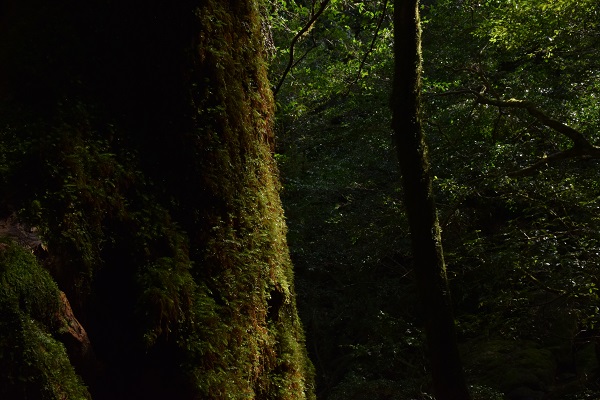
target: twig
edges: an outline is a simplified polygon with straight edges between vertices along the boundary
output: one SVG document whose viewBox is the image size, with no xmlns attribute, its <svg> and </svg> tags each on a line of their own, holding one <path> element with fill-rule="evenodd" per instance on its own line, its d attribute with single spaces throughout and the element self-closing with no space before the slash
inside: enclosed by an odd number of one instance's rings
<svg viewBox="0 0 600 400">
<path fill-rule="evenodd" d="M 313 3 L 313 7 L 311 11 L 311 17 L 301 30 L 297 32 L 293 38 L 290 44 L 289 53 L 289 58 L 288 63 L 277 85 L 273 90 L 273 95 L 276 96 L 284 82 L 287 76 L 294 65 L 294 57 L 295 45 L 303 35 L 309 31 L 320 16 L 325 10 L 329 4 L 331 0 L 324 0 L 321 4 L 319 8 L 315 13 L 314 8 L 314 1 Z"/>
<path fill-rule="evenodd" d="M 376 28 L 371 41 L 370 45 L 368 49 L 363 56 L 359 65 L 359 68 L 357 72 L 356 77 L 348 86 L 349 87 L 352 85 L 356 84 L 361 77 L 362 71 L 366 63 L 367 58 L 373 51 L 383 22 L 387 14 L 387 10 L 388 0 L 385 0 L 383 5 L 381 14 L 378 20 Z"/>
</svg>

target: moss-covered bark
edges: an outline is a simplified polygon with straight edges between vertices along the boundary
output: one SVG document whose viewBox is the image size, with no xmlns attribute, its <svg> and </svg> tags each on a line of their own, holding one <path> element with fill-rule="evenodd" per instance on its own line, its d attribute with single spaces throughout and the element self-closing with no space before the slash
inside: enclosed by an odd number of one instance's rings
<svg viewBox="0 0 600 400">
<path fill-rule="evenodd" d="M 32 254 L 27 250 L 11 242 L 0 242 L 0 321 L 0 397 L 8 399 L 89 399 L 90 396 L 80 377 L 75 373 L 64 346 L 57 338 L 67 328 L 60 319 L 60 292 L 48 272 L 41 268 Z"/>
<path fill-rule="evenodd" d="M 199 385 L 206 388 L 210 397 L 224 397 L 236 392 L 252 398 L 298 398 L 311 397 L 310 371 L 303 348 L 302 329 L 296 313 L 291 267 L 285 239 L 285 224 L 278 194 L 279 188 L 276 169 L 271 152 L 273 103 L 261 55 L 264 51 L 260 29 L 260 16 L 256 3 L 239 1 L 225 5 L 219 0 L 200 5 L 196 10 L 199 25 L 193 45 L 193 63 L 190 69 L 191 98 L 194 126 L 188 139 L 195 163 L 186 167 L 191 173 L 190 180 L 196 180 L 207 205 L 198 208 L 195 197 L 182 196 L 181 204 L 189 208 L 194 233 L 190 236 L 190 249 L 195 265 L 194 272 L 205 286 L 206 296 L 199 305 L 199 313 L 212 312 L 216 331 L 205 331 L 207 345 L 191 349 L 190 367 Z"/>
<path fill-rule="evenodd" d="M 0 57 L 5 61 L 0 78 L 2 113 L 0 176 L 5 189 L 0 195 L 0 212 L 15 212 L 40 228 L 49 249 L 44 264 L 70 299 L 76 314 L 85 327 L 103 367 L 89 387 L 94 399 L 142 398 L 217 399 L 226 398 L 301 399 L 314 397 L 312 368 L 306 356 L 302 326 L 298 319 L 276 168 L 272 155 L 272 123 L 273 103 L 265 71 L 258 4 L 254 1 L 183 1 L 173 5 L 160 2 L 118 2 L 92 1 L 84 6 L 69 0 L 50 5 L 31 0 L 12 4 L 10 22 L 0 30 Z"/>
<path fill-rule="evenodd" d="M 466 385 L 456 343 L 454 325 L 441 241 L 441 234 L 434 201 L 426 147 L 422 131 L 420 106 L 421 76 L 420 29 L 418 6 L 418 0 L 396 0 L 394 5 L 395 75 L 392 101 L 394 134 L 402 174 L 406 209 L 410 227 L 414 268 L 422 306 L 433 380 L 434 392 L 438 400 L 464 400 L 470 398 Z"/>
</svg>

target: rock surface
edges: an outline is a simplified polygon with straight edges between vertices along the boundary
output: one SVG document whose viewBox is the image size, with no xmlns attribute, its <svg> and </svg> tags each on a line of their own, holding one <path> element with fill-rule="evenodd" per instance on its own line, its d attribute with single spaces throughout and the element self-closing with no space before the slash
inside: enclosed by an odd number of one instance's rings
<svg viewBox="0 0 600 400">
<path fill-rule="evenodd" d="M 39 247 L 45 247 L 37 232 L 37 228 L 28 226 L 17 219 L 16 215 L 12 214 L 8 217 L 0 220 L 0 237 L 7 237 L 12 239 L 21 245 L 30 249 L 31 250 L 37 249 Z"/>
</svg>

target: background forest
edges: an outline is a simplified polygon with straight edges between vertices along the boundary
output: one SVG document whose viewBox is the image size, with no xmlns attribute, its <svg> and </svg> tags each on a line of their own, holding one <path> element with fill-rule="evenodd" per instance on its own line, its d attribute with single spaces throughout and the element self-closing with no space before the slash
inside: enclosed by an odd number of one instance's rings
<svg viewBox="0 0 600 400">
<path fill-rule="evenodd" d="M 460 347 L 468 381 L 476 399 L 595 399 L 600 397 L 598 382 L 599 319 L 598 278 L 600 260 L 598 158 L 600 46 L 600 6 L 597 1 L 550 0 L 476 1 L 427 0 L 420 3 L 423 33 L 423 90 L 424 120 Z M 272 3 L 270 11 L 274 40 L 270 79 L 277 93 L 277 155 L 284 186 L 282 194 L 289 227 L 288 237 L 296 272 L 300 313 L 307 332 L 309 352 L 317 370 L 317 397 L 331 399 L 430 399 L 422 325 L 411 266 L 410 243 L 395 152 L 392 146 L 389 105 L 393 73 L 391 1 L 284 1 Z"/>
</svg>

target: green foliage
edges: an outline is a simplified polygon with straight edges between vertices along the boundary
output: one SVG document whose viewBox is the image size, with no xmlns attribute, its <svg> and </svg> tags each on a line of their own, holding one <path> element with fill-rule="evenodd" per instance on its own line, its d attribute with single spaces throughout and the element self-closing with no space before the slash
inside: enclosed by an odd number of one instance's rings
<svg viewBox="0 0 600 400">
<path fill-rule="evenodd" d="M 416 322 L 416 311 L 410 299 L 416 295 L 412 283 L 407 255 L 409 242 L 398 186 L 399 178 L 390 137 L 388 104 L 391 60 L 389 53 L 391 44 L 390 3 L 373 50 L 366 59 L 365 75 L 355 82 L 360 62 L 373 38 L 374 25 L 381 14 L 381 2 L 340 3 L 334 3 L 296 50 L 299 57 L 306 49 L 311 49 L 289 76 L 278 94 L 278 161 L 282 172 L 284 189 L 282 194 L 289 226 L 288 236 L 295 266 L 302 318 L 308 330 L 309 349 L 317 371 L 319 394 L 325 398 L 364 398 L 368 396 L 418 398 L 424 377 L 419 372 L 425 358 L 421 332 Z M 280 50 L 271 71 L 271 80 L 277 79 L 277 70 L 289 55 Z M 275 29 L 275 41 L 279 49 L 285 49 L 285 37 Z"/>
<path fill-rule="evenodd" d="M 46 328 L 42 327 L 24 315 L 12 315 L 5 313 L 9 310 L 3 310 L 4 319 L 1 327 L 5 333 L 12 335 L 11 340 L 2 340 L 1 346 L 4 350 L 1 358 L 0 365 L 3 375 L 0 393 L 7 398 L 30 398 L 54 400 L 67 399 L 82 400 L 91 398 L 80 377 L 76 375 L 65 351 L 64 346 L 50 335 Z"/>
<path fill-rule="evenodd" d="M 0 392 L 3 398 L 27 398 L 55 400 L 68 398 L 76 400 L 89 399 L 90 395 L 73 368 L 62 344 L 52 336 L 63 328 L 59 323 L 60 302 L 58 288 L 48 273 L 39 266 L 33 255 L 15 244 L 0 243 L 0 313 L 3 317 L 0 322 Z"/>
<path fill-rule="evenodd" d="M 281 115 L 292 117 L 299 117 L 318 107 L 330 107 L 339 95 L 345 96 L 352 92 L 363 90 L 371 92 L 387 90 L 391 60 L 389 54 L 392 38 L 391 16 L 392 12 L 392 3 L 387 1 L 385 11 L 382 3 L 377 1 L 350 2 L 345 0 L 334 0 L 309 32 L 304 35 L 295 46 L 294 55 L 294 67 L 277 96 L 277 103 Z M 274 3 L 271 21 L 274 40 L 277 51 L 273 61 L 270 66 L 270 80 L 275 83 L 279 81 L 289 60 L 290 44 L 292 37 L 310 20 L 312 9 L 310 3 L 303 1 Z"/>
<path fill-rule="evenodd" d="M 131 153 L 126 153 L 116 144 L 114 127 L 95 120 L 93 107 L 76 102 L 66 102 L 61 105 L 61 112 L 55 121 L 46 121 L 27 114 L 21 115 L 15 112 L 5 121 L 6 125 L 0 132 L 0 142 L 9 149 L 5 154 L 1 180 L 6 183 L 3 201 L 5 207 L 19 212 L 20 217 L 36 227 L 54 256 L 54 262 L 50 264 L 50 269 L 60 284 L 75 291 L 82 296 L 89 292 L 94 274 L 101 264 L 101 250 L 107 242 L 113 240 L 105 231 L 108 220 L 125 218 L 127 205 L 125 198 L 134 181 L 139 180 Z"/>
<path fill-rule="evenodd" d="M 488 18 L 476 29 L 476 35 L 489 38 L 490 42 L 496 46 L 509 50 L 525 49 L 530 50 L 523 55 L 534 57 L 539 54 L 548 59 L 554 57 L 556 51 L 561 53 L 572 50 L 564 48 L 582 39 L 587 43 L 576 43 L 580 46 L 586 46 L 590 44 L 588 35 L 596 29 L 598 22 L 596 18 L 598 10 L 596 1 L 585 1 L 563 0 L 559 1 L 537 0 L 498 2 L 487 2 L 479 7 L 484 8 Z"/>
<path fill-rule="evenodd" d="M 139 299 L 139 308 L 143 314 L 140 320 L 149 327 L 144 336 L 148 347 L 152 346 L 162 334 L 168 339 L 169 334 L 175 329 L 174 327 L 184 322 L 187 318 L 191 318 L 190 313 L 191 303 L 196 285 L 189 271 L 189 260 L 166 257 L 161 257 L 143 268 L 138 279 L 142 294 Z"/>
<path fill-rule="evenodd" d="M 569 160 L 539 170 L 528 176 L 508 175 L 570 146 L 571 142 L 524 111 L 477 104 L 471 91 L 497 99 L 517 98 L 531 101 L 551 116 L 583 133 L 593 145 L 598 143 L 597 68 L 598 2 L 548 1 L 449 1 L 422 2 L 424 26 L 424 117 L 435 179 L 435 187 L 461 342 L 493 341 L 495 334 L 529 343 L 546 356 L 545 365 L 557 364 L 560 374 L 575 370 L 581 380 L 576 388 L 585 399 L 585 380 L 598 363 L 573 361 L 596 339 L 598 330 L 598 211 L 597 159 Z M 349 398 L 366 393 L 384 393 L 399 381 L 408 386 L 417 377 L 395 373 L 404 360 L 415 366 L 423 365 L 418 313 L 412 307 L 406 231 L 389 142 L 387 101 L 391 50 L 383 35 L 368 75 L 360 85 L 348 85 L 357 67 L 355 62 L 374 26 L 367 24 L 378 10 L 370 3 L 334 3 L 322 21 L 298 45 L 297 56 L 304 55 L 278 94 L 278 151 L 284 186 L 283 198 L 290 228 L 289 239 L 299 281 L 300 304 L 317 370 L 320 392 L 324 397 Z M 279 5 L 280 21 L 273 23 L 278 54 L 270 71 L 275 78 L 287 60 L 286 45 L 311 11 L 288 2 L 290 9 Z M 474 398 L 500 398 L 498 382 L 485 383 L 474 373 Z M 552 393 L 568 393 L 559 385 L 544 389 Z M 381 310 L 387 323 L 376 322 Z M 473 369 L 485 371 L 491 363 Z M 392 348 L 404 356 L 395 358 Z M 321 41 L 321 31 L 330 41 Z"/>
<path fill-rule="evenodd" d="M 596 332 L 598 299 L 596 289 L 598 236 L 595 229 L 598 203 L 595 176 L 597 160 L 570 160 L 539 169 L 528 176 L 508 175 L 571 145 L 569 141 L 521 110 L 480 105 L 464 93 L 472 90 L 481 91 L 491 98 L 507 99 L 511 97 L 530 100 L 560 121 L 580 131 L 593 143 L 597 143 L 597 121 L 591 121 L 597 110 L 594 99 L 598 95 L 592 65 L 597 62 L 598 53 L 589 50 L 598 33 L 596 2 L 575 2 L 515 1 L 470 3 L 440 2 L 427 8 L 425 32 L 426 110 L 441 216 L 444 226 L 446 256 L 453 278 L 453 292 L 459 314 L 459 329 L 464 338 L 498 333 L 516 340 L 528 339 L 550 350 L 560 370 L 574 370 L 583 375 L 588 367 L 573 361 L 578 349 Z M 445 46 L 434 46 L 444 39 Z"/>
<path fill-rule="evenodd" d="M 51 326 L 60 307 L 59 292 L 55 283 L 47 272 L 38 265 L 34 256 L 15 244 L 1 243 L 2 249 L 0 253 L 0 266 L 2 298 L 3 302 L 18 305 L 20 311 L 45 324 Z"/>
<path fill-rule="evenodd" d="M 287 129 L 279 132 L 279 157 L 284 189 L 282 194 L 289 226 L 288 237 L 295 266 L 301 315 L 309 333 L 309 349 L 316 365 L 321 396 L 341 398 L 352 393 L 366 393 L 377 385 L 370 382 L 381 380 L 381 393 L 405 394 L 411 390 L 398 391 L 397 381 L 407 379 L 422 383 L 417 372 L 425 357 L 419 328 L 414 325 L 414 309 L 410 300 L 415 294 L 406 257 L 408 242 L 399 192 L 397 188 L 398 177 L 388 128 L 387 107 L 387 92 L 354 94 L 321 111 L 317 110 L 293 120 L 282 114 L 280 124 Z"/>
<path fill-rule="evenodd" d="M 585 51 L 598 27 L 589 18 L 597 12 L 595 2 L 585 2 L 574 9 L 574 2 L 523 1 L 519 2 L 488 2 L 458 6 L 445 1 L 428 8 L 428 22 L 425 30 L 427 70 L 429 129 L 439 190 L 451 264 L 463 265 L 462 270 L 469 270 L 476 265 L 511 265 L 511 270 L 495 270 L 495 280 L 508 276 L 526 286 L 536 285 L 529 275 L 548 277 L 553 289 L 566 291 L 574 296 L 581 296 L 574 287 L 589 291 L 591 267 L 573 269 L 557 265 L 579 265 L 595 253 L 597 239 L 593 229 L 587 223 L 595 220 L 596 196 L 592 177 L 596 162 L 571 163 L 548 169 L 530 178 L 509 178 L 502 175 L 531 164 L 541 157 L 563 149 L 569 143 L 522 112 L 478 105 L 457 95 L 436 96 L 485 84 L 490 96 L 515 96 L 536 101 L 585 133 L 595 129 L 595 122 L 582 125 L 595 110 L 595 105 L 585 109 L 580 106 L 596 95 L 585 66 L 596 56 Z M 442 36 L 448 45 L 440 49 L 432 44 Z M 573 54 L 589 54 L 585 61 Z M 577 271 L 590 271 L 587 279 Z M 454 245 L 462 242 L 455 253 Z M 575 26 L 586 27 L 575 32 Z M 494 281 L 490 275 L 484 282 Z"/>
</svg>

